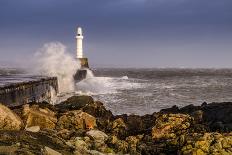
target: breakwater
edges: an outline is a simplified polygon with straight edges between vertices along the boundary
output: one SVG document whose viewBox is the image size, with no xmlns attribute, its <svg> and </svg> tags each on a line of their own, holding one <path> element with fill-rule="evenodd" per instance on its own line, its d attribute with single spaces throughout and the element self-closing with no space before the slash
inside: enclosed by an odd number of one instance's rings
<svg viewBox="0 0 232 155">
<path fill-rule="evenodd" d="M 8 106 L 8 107 L 12 107 L 17 106 L 31 102 L 39 102 L 46 101 L 50 102 L 54 93 L 55 96 L 58 92 L 58 82 L 56 77 L 42 77 L 44 78 L 35 79 L 27 81 L 20 82 L 8 84 L 4 85 L 0 87 L 0 103 L 2 103 Z"/>
</svg>

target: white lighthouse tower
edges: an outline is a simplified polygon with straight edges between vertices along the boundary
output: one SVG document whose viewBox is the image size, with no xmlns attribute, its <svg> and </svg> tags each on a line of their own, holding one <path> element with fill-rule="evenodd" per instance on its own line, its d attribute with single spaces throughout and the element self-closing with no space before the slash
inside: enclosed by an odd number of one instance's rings
<svg viewBox="0 0 232 155">
<path fill-rule="evenodd" d="M 77 52 L 76 50 L 77 54 L 77 59 L 83 58 L 83 38 L 84 38 L 82 33 L 82 29 L 83 28 L 79 27 L 77 29 L 77 34 L 76 38 L 77 44 Z"/>
<path fill-rule="evenodd" d="M 84 57 L 83 52 L 83 40 L 84 36 L 83 38 L 82 28 L 80 27 L 77 28 L 76 40 L 77 44 L 76 53 L 76 57 L 79 62 L 80 62 L 81 66 L 81 68 L 89 68 L 88 62 L 88 58 Z"/>
</svg>

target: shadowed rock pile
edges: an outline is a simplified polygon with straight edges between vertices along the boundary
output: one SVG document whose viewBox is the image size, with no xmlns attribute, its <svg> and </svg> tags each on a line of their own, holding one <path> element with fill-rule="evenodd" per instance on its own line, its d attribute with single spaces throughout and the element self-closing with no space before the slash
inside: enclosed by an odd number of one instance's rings
<svg viewBox="0 0 232 155">
<path fill-rule="evenodd" d="M 227 155 L 232 154 L 232 103 L 214 103 L 210 104 L 204 103 L 200 106 L 195 106 L 191 105 L 181 108 L 174 106 L 171 108 L 162 110 L 149 115 L 140 116 L 136 115 L 121 115 L 115 116 L 108 110 L 104 107 L 103 103 L 94 100 L 89 96 L 73 96 L 55 106 L 48 103 L 32 103 L 10 109 L 0 104 L 0 154 L 51 155 L 72 155 L 104 155 L 123 154 L 140 155 L 171 154 L 186 155 L 223 154 Z"/>
</svg>

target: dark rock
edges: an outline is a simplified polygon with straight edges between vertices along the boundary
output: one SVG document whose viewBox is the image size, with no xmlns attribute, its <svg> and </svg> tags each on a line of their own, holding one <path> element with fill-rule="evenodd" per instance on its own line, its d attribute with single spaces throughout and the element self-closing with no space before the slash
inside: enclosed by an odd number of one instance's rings
<svg viewBox="0 0 232 155">
<path fill-rule="evenodd" d="M 180 112 L 183 113 L 188 114 L 192 114 L 194 111 L 201 110 L 200 106 L 195 106 L 191 104 L 191 105 L 186 106 L 182 108 L 180 108 Z"/>
<path fill-rule="evenodd" d="M 67 99 L 67 100 L 62 102 L 59 104 L 55 105 L 56 110 L 59 112 L 65 112 L 73 110 L 79 110 L 84 107 L 88 105 L 90 105 L 94 104 L 94 101 L 92 97 L 90 96 L 73 96 Z"/>
<path fill-rule="evenodd" d="M 95 117 L 107 119 L 109 120 L 113 118 L 113 115 L 111 111 L 107 110 L 106 109 L 103 104 L 102 102 L 98 101 L 95 102 L 91 104 L 88 104 L 82 108 L 83 111 Z"/>
<path fill-rule="evenodd" d="M 175 105 L 170 108 L 162 109 L 159 111 L 162 113 L 178 113 L 179 111 L 179 107 Z"/>
<path fill-rule="evenodd" d="M 125 126 L 123 130 L 125 130 L 124 133 L 124 136 L 128 136 L 132 136 L 144 133 L 148 133 L 152 130 L 151 129 L 153 126 L 156 119 L 155 115 L 143 115 L 145 116 L 132 115 L 126 116 L 128 115 L 121 115 L 114 117 L 117 118 L 114 122 L 119 119 L 122 119 L 125 125 L 123 126 Z M 126 135 L 125 134 L 126 132 L 128 134 Z"/>
</svg>

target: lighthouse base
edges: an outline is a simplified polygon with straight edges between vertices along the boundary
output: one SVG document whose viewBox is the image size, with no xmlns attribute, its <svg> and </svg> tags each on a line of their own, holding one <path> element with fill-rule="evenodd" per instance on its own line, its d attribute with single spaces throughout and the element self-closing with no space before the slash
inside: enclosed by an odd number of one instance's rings
<svg viewBox="0 0 232 155">
<path fill-rule="evenodd" d="M 78 59 L 80 62 L 81 68 L 89 68 L 88 59 L 89 58 L 78 58 Z"/>
<path fill-rule="evenodd" d="M 76 75 L 75 73 L 74 78 L 75 82 L 78 82 L 86 78 L 87 74 L 87 69 L 79 69 L 81 70 L 77 70 Z"/>
<path fill-rule="evenodd" d="M 75 81 L 78 82 L 86 78 L 87 74 L 87 70 L 89 69 L 88 58 L 78 58 L 79 62 L 80 60 L 81 69 L 77 70 L 76 74 L 74 76 Z"/>
</svg>

